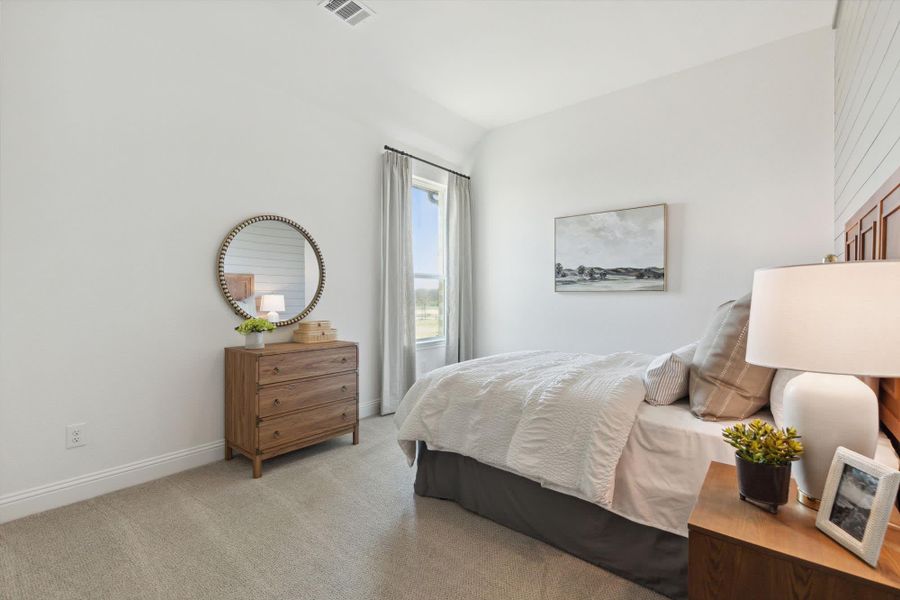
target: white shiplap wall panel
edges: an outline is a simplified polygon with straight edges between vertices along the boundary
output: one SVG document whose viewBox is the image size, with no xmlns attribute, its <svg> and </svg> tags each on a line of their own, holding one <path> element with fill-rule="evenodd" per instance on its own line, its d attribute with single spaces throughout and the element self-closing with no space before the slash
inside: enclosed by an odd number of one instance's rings
<svg viewBox="0 0 900 600">
<path fill-rule="evenodd" d="M 835 182 L 837 200 L 846 204 L 852 199 L 854 178 L 869 174 L 860 172 L 865 165 L 864 160 L 873 150 L 877 152 L 884 139 L 881 134 L 892 126 L 891 120 L 898 114 L 898 103 L 900 96 L 897 92 L 897 85 L 900 80 L 900 37 L 895 36 L 889 48 L 879 56 L 878 66 L 869 68 L 872 74 L 870 85 L 862 95 L 862 101 L 855 106 L 849 106 L 844 114 L 837 114 Z M 853 85 L 854 89 L 860 90 L 864 85 Z M 865 84 L 864 79 L 858 83 Z"/>
<path fill-rule="evenodd" d="M 843 230 L 846 222 L 900 166 L 900 3 L 889 0 L 842 0 L 837 21 L 835 60 L 835 136 L 834 235 L 836 254 L 843 256 Z"/>
<path fill-rule="evenodd" d="M 849 49 L 856 49 L 863 45 L 863 39 L 867 33 L 867 29 L 870 25 L 870 20 L 877 11 L 869 10 L 864 5 L 863 9 L 855 12 L 853 24 L 847 26 L 850 33 L 847 38 L 845 46 Z M 836 68 L 835 75 L 836 81 L 841 80 L 846 82 L 854 77 L 858 69 L 858 63 L 863 53 L 857 52 L 847 52 L 847 54 L 836 60 Z M 845 89 L 849 86 L 844 85 Z"/>
<path fill-rule="evenodd" d="M 896 23 L 889 27 L 891 10 L 900 12 L 900 4 L 896 3 L 879 7 L 875 14 L 879 16 L 880 25 L 876 25 L 878 31 L 873 33 L 874 37 L 860 55 L 860 62 L 848 83 L 836 83 L 836 122 L 841 125 L 835 137 L 836 149 L 835 160 L 838 170 L 843 169 L 847 161 L 848 153 L 855 145 L 856 139 L 864 129 L 872 108 L 876 104 L 882 99 L 891 75 L 890 69 L 885 69 L 886 65 L 894 64 L 896 56 L 889 56 L 890 51 L 896 54 L 900 50 L 900 46 L 892 43 L 897 31 Z"/>
<path fill-rule="evenodd" d="M 275 221 L 264 221 L 252 224 L 239 232 L 230 245 L 225 258 L 225 272 L 230 273 L 254 273 L 255 292 L 254 297 L 266 294 L 283 294 L 285 299 L 285 311 L 280 315 L 283 320 L 302 312 L 306 305 L 305 290 L 305 266 L 306 240 L 294 229 L 286 224 Z M 251 298 L 244 301 L 247 306 L 255 307 L 255 300 Z"/>
</svg>

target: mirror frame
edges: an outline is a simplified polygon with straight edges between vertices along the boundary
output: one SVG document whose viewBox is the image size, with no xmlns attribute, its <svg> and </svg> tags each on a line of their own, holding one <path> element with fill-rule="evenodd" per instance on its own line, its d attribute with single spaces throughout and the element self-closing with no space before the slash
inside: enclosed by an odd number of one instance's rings
<svg viewBox="0 0 900 600">
<path fill-rule="evenodd" d="M 289 319 L 275 322 L 275 327 L 281 327 L 297 323 L 310 314 L 321 298 L 325 283 L 325 267 L 321 252 L 317 243 L 306 230 L 297 223 L 287 218 L 275 215 L 259 215 L 247 219 L 235 226 L 224 239 L 220 247 L 217 260 L 217 277 L 220 288 L 226 300 L 237 315 L 246 319 L 254 317 L 242 309 L 232 295 L 227 285 L 225 275 L 225 255 L 232 241 L 240 231 L 252 224 L 264 221 L 275 221 L 287 224 L 299 232 L 311 246 L 315 254 L 320 274 L 318 286 L 314 295 L 303 311 Z"/>
</svg>

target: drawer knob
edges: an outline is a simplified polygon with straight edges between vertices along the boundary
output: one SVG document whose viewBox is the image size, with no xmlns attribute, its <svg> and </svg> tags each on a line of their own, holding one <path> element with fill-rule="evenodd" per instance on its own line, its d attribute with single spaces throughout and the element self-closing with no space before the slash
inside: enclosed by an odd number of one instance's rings
<svg viewBox="0 0 900 600">
<path fill-rule="evenodd" d="M 278 368 L 277 366 L 273 368 L 274 375 L 275 374 L 279 374 L 280 372 L 279 366 Z"/>
<path fill-rule="evenodd" d="M 341 360 L 342 363 L 346 363 L 347 361 L 347 357 L 343 357 Z"/>
<path fill-rule="evenodd" d="M 347 391 L 347 387 L 346 385 L 342 385 L 341 390 L 342 391 L 346 392 Z"/>
<path fill-rule="evenodd" d="M 342 414 L 342 418 L 346 418 L 347 417 L 347 413 L 345 412 L 343 413 Z"/>
<path fill-rule="evenodd" d="M 273 402 L 274 406 L 278 407 L 281 403 L 279 399 L 277 398 L 275 398 Z"/>
<path fill-rule="evenodd" d="M 276 429 L 273 433 L 273 437 L 275 438 L 279 438 L 280 436 L 280 432 L 277 430 Z"/>
</svg>

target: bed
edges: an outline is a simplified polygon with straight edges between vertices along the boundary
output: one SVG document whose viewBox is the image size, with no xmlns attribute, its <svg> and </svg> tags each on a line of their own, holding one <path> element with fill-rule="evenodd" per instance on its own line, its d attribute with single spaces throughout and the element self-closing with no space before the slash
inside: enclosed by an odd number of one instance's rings
<svg viewBox="0 0 900 600">
<path fill-rule="evenodd" d="M 687 598 L 687 521 L 711 460 L 734 464 L 733 451 L 721 441 L 721 429 L 735 421 L 704 422 L 691 415 L 687 400 L 664 406 L 652 406 L 643 401 L 644 391 L 641 374 L 652 357 L 631 352 L 604 356 L 551 352 L 524 352 L 489 357 L 438 369 L 416 383 L 399 408 L 395 420 L 399 429 L 398 437 L 411 465 L 416 458 L 415 491 L 418 495 L 455 501 L 466 509 L 545 542 L 671 598 Z M 896 457 L 886 437 L 879 443 L 879 459 L 896 467 Z M 765 409 L 752 417 L 773 421 Z"/>
</svg>

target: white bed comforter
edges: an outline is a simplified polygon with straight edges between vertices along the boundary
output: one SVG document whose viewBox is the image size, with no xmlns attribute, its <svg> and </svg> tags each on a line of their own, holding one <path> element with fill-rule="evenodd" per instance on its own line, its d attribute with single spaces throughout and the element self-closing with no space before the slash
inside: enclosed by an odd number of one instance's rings
<svg viewBox="0 0 900 600">
<path fill-rule="evenodd" d="M 459 453 L 491 466 L 512 472 L 538 482 L 544 486 L 608 507 L 612 503 L 616 467 L 645 394 L 641 374 L 653 357 L 629 352 L 604 356 L 541 351 L 495 355 L 438 369 L 419 379 L 406 395 L 397 410 L 395 421 L 399 429 L 398 439 L 410 465 L 414 464 L 417 440 L 424 441 L 430 449 Z"/>
</svg>

